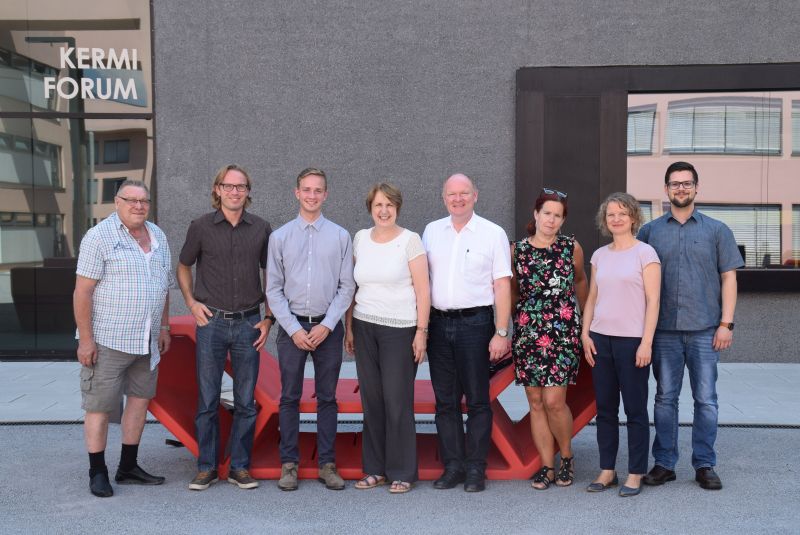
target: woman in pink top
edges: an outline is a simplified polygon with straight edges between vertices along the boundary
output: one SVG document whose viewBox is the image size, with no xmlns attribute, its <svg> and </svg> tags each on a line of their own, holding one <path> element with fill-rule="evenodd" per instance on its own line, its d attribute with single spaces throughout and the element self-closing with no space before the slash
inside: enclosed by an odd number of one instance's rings
<svg viewBox="0 0 800 535">
<path fill-rule="evenodd" d="M 612 193 L 601 205 L 597 215 L 597 224 L 602 234 L 613 237 L 612 243 L 597 250 L 591 257 L 592 267 L 590 289 L 584 313 L 582 336 L 585 357 L 592 369 L 597 408 L 597 435 L 601 472 L 587 488 L 588 492 L 600 492 L 619 484 L 615 468 L 619 437 L 619 401 L 621 393 L 627 418 L 628 450 L 628 477 L 618 494 L 623 497 L 638 495 L 641 490 L 641 479 L 647 470 L 649 445 L 648 386 L 653 338 L 658 317 L 661 273 L 658 256 L 652 247 L 636 239 L 636 234 L 643 221 L 638 202 L 628 193 Z"/>
</svg>

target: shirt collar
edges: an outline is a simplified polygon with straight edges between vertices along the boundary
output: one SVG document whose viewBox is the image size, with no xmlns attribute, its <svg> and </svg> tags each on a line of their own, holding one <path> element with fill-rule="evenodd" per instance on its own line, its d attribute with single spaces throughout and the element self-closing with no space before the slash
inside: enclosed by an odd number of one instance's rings
<svg viewBox="0 0 800 535">
<path fill-rule="evenodd" d="M 693 219 L 697 222 L 700 222 L 700 213 L 695 206 L 692 213 L 688 219 L 686 220 Z M 672 213 L 672 209 L 670 208 L 668 213 L 667 220 L 673 220 L 677 222 L 678 220 L 674 217 Z"/>
<path fill-rule="evenodd" d="M 299 227 L 303 230 L 310 226 L 314 227 L 316 231 L 320 231 L 326 219 L 322 214 L 312 223 L 307 222 L 303 217 L 298 214 L 296 221 Z"/>
<path fill-rule="evenodd" d="M 119 232 L 119 239 L 117 243 L 121 243 L 123 236 L 127 236 L 132 240 L 136 241 L 134 237 L 130 233 L 129 229 L 124 224 L 118 216 L 117 212 L 113 212 L 109 217 Z M 151 244 L 151 251 L 154 251 L 158 249 L 160 245 L 156 237 L 154 232 L 152 232 L 149 221 L 145 221 L 144 226 L 149 235 Z"/>
<path fill-rule="evenodd" d="M 478 216 L 474 211 L 469 221 L 461 229 L 467 229 L 471 231 L 471 232 L 475 232 L 476 229 Z M 454 229 L 453 221 L 452 220 L 452 215 L 446 219 L 446 227 Z"/>
<path fill-rule="evenodd" d="M 215 213 L 213 219 L 213 224 L 218 224 L 222 222 L 222 221 L 226 221 L 224 214 L 220 208 Z M 252 216 L 244 209 L 240 221 L 249 224 L 253 224 Z"/>
</svg>

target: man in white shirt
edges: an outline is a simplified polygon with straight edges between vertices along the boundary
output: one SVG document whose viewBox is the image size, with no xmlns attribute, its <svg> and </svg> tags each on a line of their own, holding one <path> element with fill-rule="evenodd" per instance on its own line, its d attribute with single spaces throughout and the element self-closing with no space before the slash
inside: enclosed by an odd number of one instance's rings
<svg viewBox="0 0 800 535">
<path fill-rule="evenodd" d="M 492 414 L 489 398 L 489 362 L 498 360 L 511 349 L 507 331 L 511 309 L 510 279 L 511 273 L 509 243 L 506 233 L 501 227 L 475 214 L 474 209 L 479 194 L 469 177 L 455 173 L 444 182 L 443 199 L 450 216 L 427 224 L 422 240 L 428 256 L 430 274 L 432 306 L 429 330 L 428 356 L 432 383 L 436 399 L 436 420 L 441 458 L 445 469 L 443 475 L 433 484 L 436 489 L 449 489 L 464 481 L 465 492 L 477 492 L 484 490 L 486 461 L 490 445 Z M 466 397 L 468 416 L 465 434 L 461 410 L 461 395 Z"/>
</svg>

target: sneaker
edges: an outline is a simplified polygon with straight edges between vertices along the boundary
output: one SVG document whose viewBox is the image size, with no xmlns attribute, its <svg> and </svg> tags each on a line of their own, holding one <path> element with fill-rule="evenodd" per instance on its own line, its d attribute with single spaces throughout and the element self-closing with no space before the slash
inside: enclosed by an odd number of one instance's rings
<svg viewBox="0 0 800 535">
<path fill-rule="evenodd" d="M 188 489 L 200 491 L 205 490 L 212 484 L 218 481 L 218 475 L 217 470 L 211 470 L 207 471 L 200 471 L 190 483 Z"/>
<path fill-rule="evenodd" d="M 318 480 L 325 484 L 326 488 L 333 490 L 341 490 L 345 488 L 344 480 L 338 474 L 334 463 L 327 463 L 320 467 L 319 472 Z"/>
<path fill-rule="evenodd" d="M 231 470 L 228 477 L 227 481 L 238 486 L 240 489 L 253 489 L 259 486 L 259 482 L 252 478 L 247 469 L 240 469 L 238 470 Z"/>
<path fill-rule="evenodd" d="M 281 476 L 277 484 L 280 489 L 284 491 L 292 491 L 298 488 L 297 464 L 293 462 L 289 462 L 287 463 L 283 463 L 281 467 Z"/>
</svg>

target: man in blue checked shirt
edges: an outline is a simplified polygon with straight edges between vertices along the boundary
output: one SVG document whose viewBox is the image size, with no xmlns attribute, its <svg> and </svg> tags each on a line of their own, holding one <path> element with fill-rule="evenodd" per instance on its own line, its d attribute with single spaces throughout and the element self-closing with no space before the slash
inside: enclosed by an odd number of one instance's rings
<svg viewBox="0 0 800 535">
<path fill-rule="evenodd" d="M 88 231 L 81 243 L 77 266 L 74 308 L 79 343 L 76 356 L 82 365 L 80 376 L 85 439 L 90 461 L 90 492 L 99 497 L 113 496 L 104 457 L 110 416 L 119 406 L 124 392 L 127 399 L 121 421 L 122 449 L 115 481 L 120 484 L 161 485 L 165 478 L 147 473 L 137 463 L 138 447 L 144 426 L 149 400 L 155 396 L 160 353 L 168 351 L 170 345 L 168 305 L 168 288 L 174 284 L 171 272 L 171 257 L 166 237 L 159 227 L 147 220 L 150 204 L 149 190 L 143 182 L 127 180 L 121 184 L 115 199 L 116 212 Z"/>
</svg>

